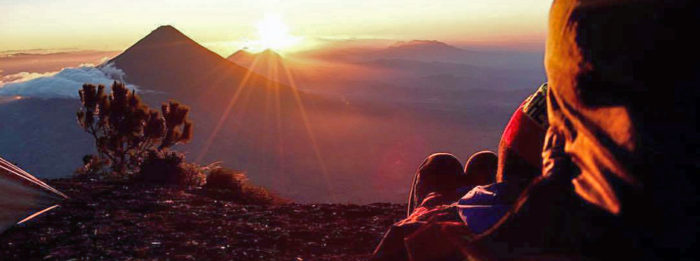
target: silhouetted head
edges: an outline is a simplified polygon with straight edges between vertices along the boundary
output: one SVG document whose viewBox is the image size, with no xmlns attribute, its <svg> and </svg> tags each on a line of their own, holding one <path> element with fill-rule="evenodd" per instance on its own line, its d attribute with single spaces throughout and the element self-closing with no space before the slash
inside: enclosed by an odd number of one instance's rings
<svg viewBox="0 0 700 261">
<path fill-rule="evenodd" d="M 550 87 L 550 124 L 564 134 L 568 152 L 582 172 L 573 182 L 580 197 L 613 213 L 621 212 L 621 189 L 638 190 L 643 186 L 650 192 L 668 188 L 670 193 L 681 193 L 677 185 L 684 186 L 697 175 L 697 104 L 700 81 L 700 66 L 696 35 L 700 17 L 699 1 L 681 0 L 656 1 L 642 0 L 612 0 L 606 1 L 556 0 L 551 8 L 545 62 Z M 688 173 L 688 177 L 683 177 L 681 173 Z M 670 186 L 669 182 L 679 183 Z"/>
<path fill-rule="evenodd" d="M 637 225 L 629 231 L 644 231 L 642 251 L 653 243 L 677 254 L 689 249 L 695 249 L 697 218 L 691 214 L 697 210 L 698 165 L 698 149 L 697 119 L 700 79 L 700 50 L 697 39 L 697 27 L 700 22 L 700 3 L 695 0 L 672 0 L 662 1 L 640 0 L 556 0 L 551 8 L 545 62 L 550 89 L 548 99 L 549 124 L 564 137 L 566 152 L 580 171 L 575 174 L 572 183 L 575 191 L 580 198 L 614 215 L 620 215 L 626 225 Z"/>
</svg>

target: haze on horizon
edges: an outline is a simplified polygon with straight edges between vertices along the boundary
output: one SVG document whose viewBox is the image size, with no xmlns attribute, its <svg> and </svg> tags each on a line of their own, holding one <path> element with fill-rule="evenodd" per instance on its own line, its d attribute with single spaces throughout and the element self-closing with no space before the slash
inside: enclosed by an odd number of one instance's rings
<svg viewBox="0 0 700 261">
<path fill-rule="evenodd" d="M 255 48 L 256 41 L 260 38 L 256 25 L 267 16 L 278 16 L 289 29 L 289 34 L 301 40 L 286 51 L 312 48 L 327 40 L 361 39 L 408 40 L 419 39 L 440 40 L 456 45 L 501 46 L 519 49 L 542 49 L 545 36 L 547 11 L 551 1 L 487 0 L 398 0 L 376 1 L 370 0 L 334 1 L 294 0 L 228 1 L 220 0 L 198 1 L 103 1 L 69 0 L 56 1 L 36 0 L 20 1 L 0 0 L 0 33 L 3 37 L 0 47 L 0 51 L 38 49 L 67 49 L 122 50 L 160 25 L 171 24 L 205 46 L 224 56 L 244 47 Z"/>
</svg>

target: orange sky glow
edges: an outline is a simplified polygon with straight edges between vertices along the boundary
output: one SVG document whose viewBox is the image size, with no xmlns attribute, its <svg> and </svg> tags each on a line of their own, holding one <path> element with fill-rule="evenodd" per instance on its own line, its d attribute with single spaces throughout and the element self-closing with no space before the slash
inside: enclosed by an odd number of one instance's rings
<svg viewBox="0 0 700 261">
<path fill-rule="evenodd" d="M 38 0 L 18 1 L 0 0 L 0 51 L 36 49 L 63 49 L 122 50 L 160 25 L 170 24 L 217 53 L 227 55 L 240 48 L 247 47 L 253 50 L 273 47 L 283 52 L 313 48 L 330 39 L 375 39 L 398 40 L 426 39 L 443 41 L 455 45 L 507 46 L 536 49 L 541 48 L 545 37 L 547 12 L 551 1 L 491 0 L 395 0 L 380 1 L 368 0 L 336 1 L 296 0 L 226 1 L 222 0 L 200 1 L 136 1 Z M 267 31 L 260 31 L 260 24 L 268 26 Z M 283 29 L 274 24 L 283 24 Z M 279 30 L 285 33 L 280 37 Z"/>
</svg>

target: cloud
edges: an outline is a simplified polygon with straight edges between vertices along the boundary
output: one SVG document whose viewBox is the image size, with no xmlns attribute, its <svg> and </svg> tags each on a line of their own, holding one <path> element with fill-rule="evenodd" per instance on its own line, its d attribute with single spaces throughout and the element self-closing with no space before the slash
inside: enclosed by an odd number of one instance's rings
<svg viewBox="0 0 700 261">
<path fill-rule="evenodd" d="M 34 79 L 47 76 L 51 76 L 57 73 L 55 72 L 42 73 L 30 72 L 22 72 L 18 73 L 7 75 L 0 77 L 0 86 L 11 83 L 15 83 L 28 81 Z"/>
<path fill-rule="evenodd" d="M 106 64 L 101 67 L 87 66 L 83 66 L 71 68 L 65 68 L 58 72 L 46 73 L 37 73 L 25 72 L 4 76 L 0 80 L 0 96 L 16 96 L 46 98 L 78 98 L 78 91 L 84 83 L 101 84 L 109 87 L 114 80 L 123 81 L 124 76 L 124 72 L 116 67 L 112 64 Z M 127 84 L 127 88 L 134 89 L 138 88 L 135 85 Z"/>
</svg>

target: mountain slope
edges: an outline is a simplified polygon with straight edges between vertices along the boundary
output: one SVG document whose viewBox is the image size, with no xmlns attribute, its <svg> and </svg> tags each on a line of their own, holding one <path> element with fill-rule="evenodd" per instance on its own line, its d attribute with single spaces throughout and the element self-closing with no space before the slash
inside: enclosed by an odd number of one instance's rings
<svg viewBox="0 0 700 261">
<path fill-rule="evenodd" d="M 65 179 L 49 181 L 49 184 L 66 193 L 70 198 L 59 207 L 20 226 L 16 226 L 5 232 L 0 239 L 0 254 L 4 260 L 20 260 L 123 259 L 154 260 L 290 260 L 367 260 L 387 228 L 405 214 L 405 205 L 389 204 L 357 205 L 335 204 L 304 205 L 300 204 L 270 205 L 253 205 L 212 199 L 195 190 L 183 191 L 158 186 L 86 181 Z"/>
</svg>

